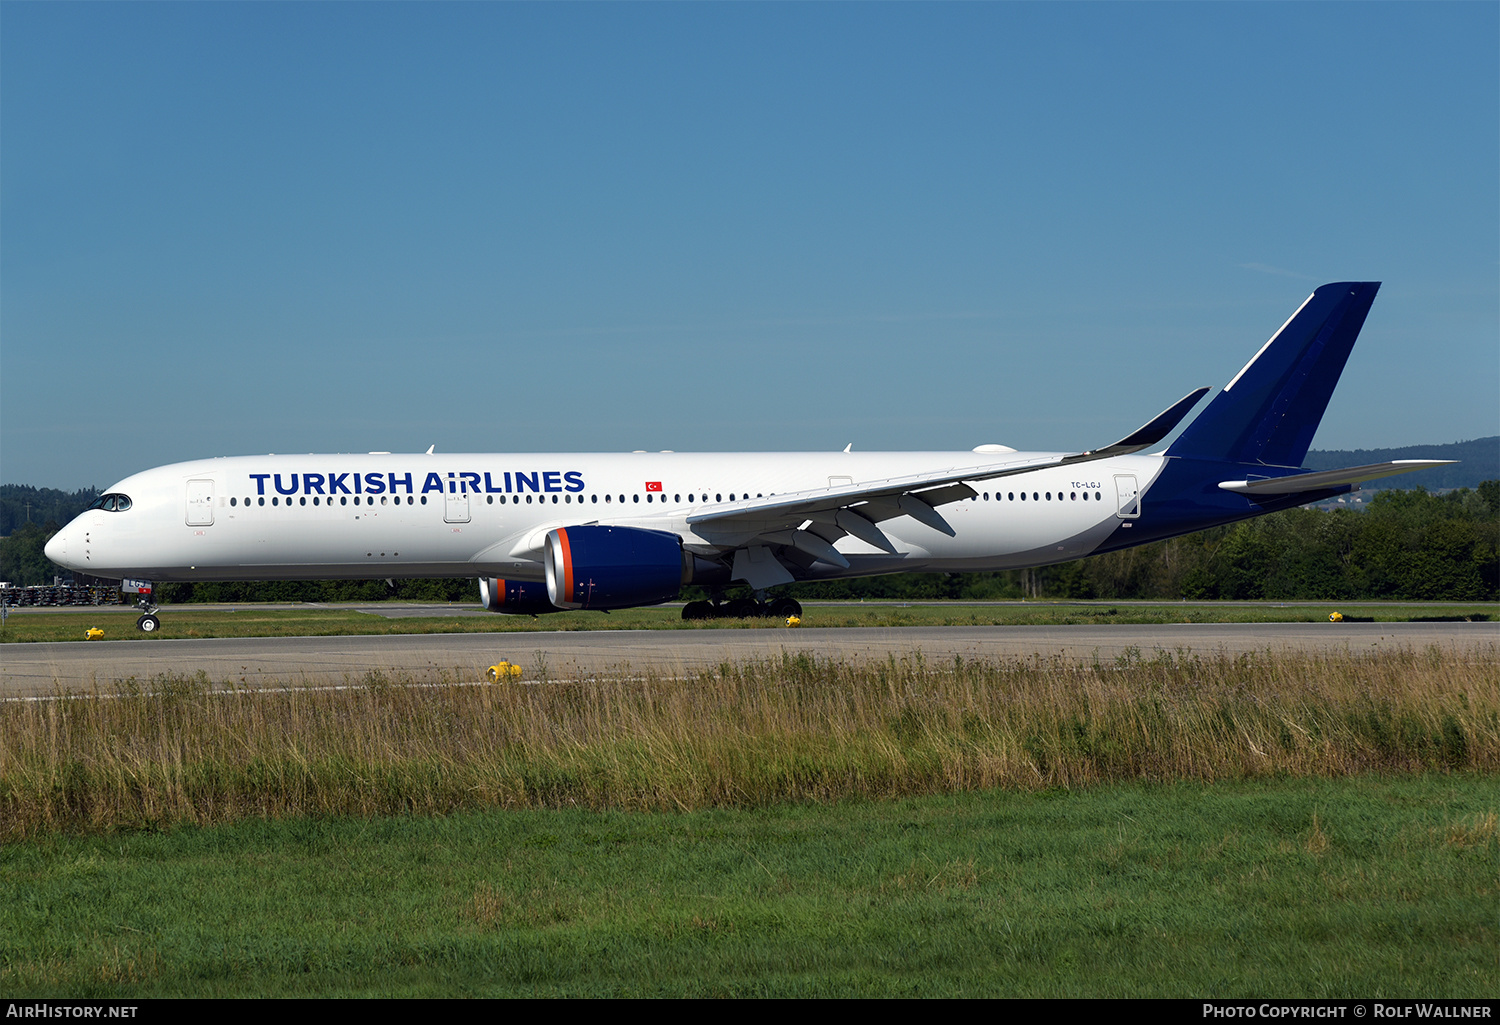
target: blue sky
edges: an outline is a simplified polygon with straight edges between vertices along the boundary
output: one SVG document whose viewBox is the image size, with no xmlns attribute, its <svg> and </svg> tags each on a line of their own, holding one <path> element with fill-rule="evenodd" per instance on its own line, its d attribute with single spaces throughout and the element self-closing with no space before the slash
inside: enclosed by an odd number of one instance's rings
<svg viewBox="0 0 1500 1025">
<path fill-rule="evenodd" d="M 1351 278 L 1386 282 L 1315 441 L 1319 449 L 1434 443 L 1500 433 L 1500 7 L 1494 4 L 624 4 L 8 4 L 0 5 L 0 481 L 75 489 L 183 458 L 268 452 L 633 450 L 965 449 L 984 442 L 1063 450 L 1112 442 L 1196 385 L 1225 383 L 1318 283 Z"/>
</svg>

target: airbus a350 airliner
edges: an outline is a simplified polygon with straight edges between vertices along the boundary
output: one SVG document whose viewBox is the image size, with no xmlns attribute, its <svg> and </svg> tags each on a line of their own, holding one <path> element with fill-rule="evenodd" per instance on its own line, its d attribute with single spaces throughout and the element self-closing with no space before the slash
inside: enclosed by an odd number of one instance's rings
<svg viewBox="0 0 1500 1025">
<path fill-rule="evenodd" d="M 60 566 L 97 576 L 161 582 L 479 576 L 484 605 L 494 612 L 531 614 L 572 609 L 610 610 L 668 602 L 688 583 L 704 585 L 716 600 L 687 604 L 684 618 L 800 612 L 795 600 L 767 598 L 771 589 L 798 581 L 917 571 L 948 572 L 1035 567 L 1137 545 L 1320 500 L 1352 490 L 1363 481 L 1438 465 L 1443 461 L 1407 460 L 1313 472 L 1300 466 L 1379 286 L 1355 281 L 1319 287 L 1169 447 L 1155 454 L 1138 454 L 1166 437 L 1210 389 L 1199 387 L 1122 441 L 1082 453 L 1039 453 L 986 444 L 970 452 L 828 453 L 392 454 L 231 457 L 185 462 L 145 471 L 120 481 L 49 541 L 45 554 Z M 138 627 L 153 632 L 160 624 L 146 583 Z M 720 603 L 724 588 L 747 584 L 757 599 Z"/>
</svg>

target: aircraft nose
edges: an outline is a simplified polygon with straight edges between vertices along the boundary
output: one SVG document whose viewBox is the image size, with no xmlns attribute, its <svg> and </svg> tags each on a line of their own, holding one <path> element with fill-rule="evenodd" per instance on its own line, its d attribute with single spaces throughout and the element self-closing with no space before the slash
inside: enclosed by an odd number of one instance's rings
<svg viewBox="0 0 1500 1025">
<path fill-rule="evenodd" d="M 67 541 L 68 530 L 64 528 L 56 533 L 45 545 L 44 552 L 47 558 L 58 565 L 66 565 Z"/>
</svg>

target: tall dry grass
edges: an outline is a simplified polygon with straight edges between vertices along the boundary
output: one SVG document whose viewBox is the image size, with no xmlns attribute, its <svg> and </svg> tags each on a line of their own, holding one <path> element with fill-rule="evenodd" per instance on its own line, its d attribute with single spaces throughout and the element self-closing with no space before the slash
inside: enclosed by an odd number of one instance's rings
<svg viewBox="0 0 1500 1025">
<path fill-rule="evenodd" d="M 120 692 L 0 706 L 0 838 L 16 839 L 52 830 L 96 830 L 180 822 L 211 823 L 248 817 L 436 813 L 483 806 L 681 809 L 916 794 L 991 787 L 1031 789 L 1125 780 L 1178 780 L 1500 768 L 1500 667 L 1495 660 L 1436 651 L 1364 656 L 1159 657 L 1080 667 L 1059 661 L 926 663 L 919 657 L 875 663 L 818 660 L 806 655 L 721 667 L 683 679 L 654 678 L 461 686 L 375 675 L 347 689 L 216 690 L 208 679 L 164 677 Z"/>
</svg>

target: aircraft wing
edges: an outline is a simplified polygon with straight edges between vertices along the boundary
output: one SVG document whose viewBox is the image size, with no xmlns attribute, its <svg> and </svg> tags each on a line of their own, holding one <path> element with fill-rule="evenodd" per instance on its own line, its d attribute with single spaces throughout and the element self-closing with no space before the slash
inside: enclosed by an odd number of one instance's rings
<svg viewBox="0 0 1500 1025">
<path fill-rule="evenodd" d="M 1219 489 L 1247 495 L 1285 495 L 1356 483 L 1453 463 L 1453 460 L 1397 460 L 1388 462 L 1323 471 L 1300 473 L 1277 477 L 1250 477 L 1245 480 L 1220 482 Z"/>
<path fill-rule="evenodd" d="M 847 533 L 894 554 L 895 548 L 875 524 L 905 514 L 951 536 L 955 533 L 934 507 L 976 495 L 968 484 L 1055 466 L 1069 465 L 1137 452 L 1164 439 L 1210 388 L 1199 388 L 1177 402 L 1142 427 L 1113 444 L 1085 452 L 1030 454 L 1011 460 L 944 468 L 914 475 L 868 480 L 845 486 L 814 489 L 728 503 L 688 515 L 687 522 L 697 534 L 719 548 L 739 547 L 761 538 L 767 543 L 792 545 L 826 561 L 845 562 L 829 544 Z M 810 519 L 823 545 L 805 537 L 809 531 L 798 529 Z"/>
</svg>

